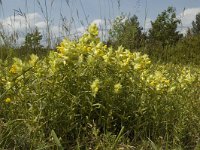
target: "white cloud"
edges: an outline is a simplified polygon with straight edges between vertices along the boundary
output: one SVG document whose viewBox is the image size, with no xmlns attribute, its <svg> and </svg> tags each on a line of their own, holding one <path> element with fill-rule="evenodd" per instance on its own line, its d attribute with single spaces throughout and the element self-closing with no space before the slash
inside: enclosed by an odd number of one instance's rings
<svg viewBox="0 0 200 150">
<path fill-rule="evenodd" d="M 6 18 L 2 20 L 1 21 L 2 24 L 5 30 L 7 30 L 11 32 L 14 31 L 23 31 L 27 28 L 28 29 L 35 27 L 38 23 L 40 25 L 45 23 L 42 19 L 42 17 L 37 13 L 30 13 L 23 16 L 19 15 L 13 16 L 15 15 Z"/>
<path fill-rule="evenodd" d="M 96 19 L 92 21 L 91 24 L 95 24 L 99 27 L 103 25 L 104 25 L 105 21 L 101 19 Z"/>
<path fill-rule="evenodd" d="M 182 24 L 181 24 L 179 28 L 180 28 L 181 32 L 185 34 L 186 33 L 188 28 L 191 27 L 192 23 L 193 20 L 194 22 L 196 15 L 196 14 L 200 12 L 200 8 L 187 8 L 189 9 L 185 9 L 185 11 L 181 13 L 177 16 L 180 20 L 181 19 Z"/>
<path fill-rule="evenodd" d="M 151 23 L 152 19 L 150 18 L 146 18 L 145 25 L 145 31 L 148 31 L 151 27 Z"/>
<path fill-rule="evenodd" d="M 108 34 L 107 32 L 110 27 L 110 25 L 108 21 L 101 19 L 97 19 L 93 20 L 90 24 L 96 24 L 99 29 L 99 36 L 101 39 L 105 39 L 108 35 Z M 82 26 L 73 31 L 74 34 L 75 32 L 76 36 L 80 36 L 84 33 L 86 32 L 87 28 L 88 27 Z"/>
<path fill-rule="evenodd" d="M 44 21 L 41 21 L 34 24 L 36 25 L 34 26 L 38 26 L 36 27 L 40 29 L 45 29 L 47 25 L 46 24 Z"/>
<path fill-rule="evenodd" d="M 178 15 L 178 17 L 182 20 L 182 24 L 185 26 L 191 26 L 192 21 L 194 21 L 196 16 L 196 14 L 200 12 L 200 8 L 189 8 L 187 9 L 183 12 Z"/>
<path fill-rule="evenodd" d="M 77 32 L 79 33 L 83 33 L 82 34 L 86 31 L 86 27 L 82 26 L 78 28 L 77 27 Z"/>
<path fill-rule="evenodd" d="M 102 28 L 104 26 L 105 22 L 104 20 L 100 19 L 96 19 L 94 20 L 89 24 L 95 24 L 99 27 L 97 28 Z M 86 31 L 87 27 L 82 26 L 78 28 L 77 29 L 76 31 L 80 33 L 84 33 Z"/>
<path fill-rule="evenodd" d="M 23 43 L 24 39 L 24 35 L 25 36 L 27 32 L 29 32 L 33 31 L 33 30 L 36 26 L 40 32 L 44 35 L 46 33 L 47 24 L 46 23 L 42 17 L 39 13 L 29 13 L 24 16 L 18 15 L 14 16 L 14 15 L 1 20 L 0 19 L 0 24 L 2 24 L 4 31 L 8 33 L 8 34 L 17 33 L 18 33 L 19 37 L 18 38 L 18 43 Z M 54 37 L 59 35 L 59 31 L 60 31 L 58 26 L 53 25 L 49 28 L 51 29 L 51 33 Z M 46 36 L 42 36 L 44 37 Z"/>
</svg>

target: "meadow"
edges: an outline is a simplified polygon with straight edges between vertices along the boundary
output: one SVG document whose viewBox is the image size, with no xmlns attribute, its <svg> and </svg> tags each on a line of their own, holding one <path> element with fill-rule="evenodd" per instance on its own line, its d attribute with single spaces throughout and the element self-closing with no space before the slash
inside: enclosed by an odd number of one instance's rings
<svg viewBox="0 0 200 150">
<path fill-rule="evenodd" d="M 101 42 L 98 36 L 98 27 L 94 24 L 88 27 L 88 32 L 83 35 L 78 41 L 64 39 L 57 48 L 57 51 L 50 51 L 45 57 L 41 58 L 34 54 L 30 55 L 29 59 L 25 60 L 14 58 L 11 64 L 7 60 L 1 61 L 0 82 L 1 105 L 0 146 L 3 149 L 155 149 L 199 149 L 200 127 L 200 96 L 200 72 L 199 68 L 191 65 L 185 65 L 169 63 L 152 63 L 150 58 L 146 55 L 139 52 L 131 52 L 121 46 L 116 49 L 109 47 Z"/>
<path fill-rule="evenodd" d="M 52 37 L 50 13 L 53 9 L 54 1 L 49 6 L 46 0 L 44 6 L 37 0 L 38 5 L 46 21 L 46 43 L 40 44 L 45 37 L 38 28 L 27 30 L 23 44 L 18 46 L 16 41 L 18 36 L 15 32 L 7 35 L 0 21 L 0 149 L 7 150 L 15 149 L 20 150 L 47 150 L 51 149 L 60 150 L 149 150 L 200 150 L 200 144 L 200 27 L 197 33 L 191 27 L 185 35 L 180 34 L 177 28 L 180 21 L 176 17 L 175 9 L 171 7 L 159 14 L 156 20 L 151 23 L 152 27 L 148 32 L 144 32 L 136 16 L 129 16 L 123 15 L 113 20 L 111 28 L 107 31 L 107 39 L 102 37 L 103 30 L 95 23 L 88 24 L 84 34 L 71 38 L 66 18 L 61 13 L 62 33 L 66 36 L 62 40 Z M 17 10 L 18 16 L 28 17 L 20 9 Z M 66 0 L 67 7 L 71 11 L 70 1 Z M 118 4 L 120 10 L 120 0 L 117 0 Z M 196 20 L 196 26 L 200 25 Z M 70 27 L 75 23 L 71 22 Z"/>
</svg>

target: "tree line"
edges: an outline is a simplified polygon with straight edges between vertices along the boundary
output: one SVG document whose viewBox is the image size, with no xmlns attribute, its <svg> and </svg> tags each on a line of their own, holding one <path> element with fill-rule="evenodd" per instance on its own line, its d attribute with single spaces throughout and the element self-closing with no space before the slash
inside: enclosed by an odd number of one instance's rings
<svg viewBox="0 0 200 150">
<path fill-rule="evenodd" d="M 164 47 L 168 45 L 175 45 L 179 40 L 183 38 L 183 34 L 178 31 L 178 25 L 181 24 L 181 20 L 177 18 L 175 8 L 171 7 L 168 7 L 168 9 L 164 11 L 160 14 L 157 17 L 155 21 L 151 21 L 151 27 L 148 32 L 143 32 L 143 27 L 141 27 L 139 23 L 138 18 L 136 15 L 131 16 L 133 17 L 128 17 L 124 15 L 122 15 L 116 18 L 109 32 L 109 41 L 108 39 L 109 44 L 111 44 L 115 46 L 122 45 L 130 49 L 137 49 L 141 47 L 146 43 L 159 43 Z M 196 20 L 192 22 L 192 27 L 188 29 L 187 34 L 184 36 L 198 35 L 200 32 L 200 11 L 196 16 Z"/>
<path fill-rule="evenodd" d="M 153 60 L 158 61 L 163 60 L 175 62 L 179 62 L 180 60 L 186 62 L 192 62 L 195 56 L 195 63 L 198 63 L 200 61 L 196 61 L 200 58 L 199 54 L 200 50 L 199 46 L 200 40 L 200 12 L 196 15 L 196 19 L 192 23 L 192 27 L 187 29 L 187 33 L 184 35 L 178 30 L 178 26 L 181 24 L 181 20 L 177 18 L 176 11 L 174 7 L 169 7 L 159 14 L 155 20 L 156 21 L 151 21 L 151 28 L 146 33 L 140 25 L 138 19 L 136 15 L 129 17 L 122 15 L 116 18 L 113 23 L 112 27 L 109 32 L 109 38 L 107 44 L 112 46 L 117 47 L 121 45 L 128 49 L 132 51 L 140 51 L 148 54 Z"/>
</svg>

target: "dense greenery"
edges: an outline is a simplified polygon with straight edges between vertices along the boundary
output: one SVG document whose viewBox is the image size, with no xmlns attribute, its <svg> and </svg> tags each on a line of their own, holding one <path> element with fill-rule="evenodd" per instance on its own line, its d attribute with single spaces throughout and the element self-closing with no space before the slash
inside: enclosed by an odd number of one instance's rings
<svg viewBox="0 0 200 150">
<path fill-rule="evenodd" d="M 11 66 L 7 61 L 1 62 L 0 81 L 1 106 L 0 147 L 4 149 L 53 149 L 53 148 L 66 149 L 133 149 L 134 147 L 138 149 L 193 149 L 199 147 L 200 127 L 199 117 L 200 113 L 199 108 L 200 104 L 199 100 L 200 70 L 196 68 L 170 64 L 164 65 L 152 64 L 148 56 L 137 52 L 132 52 L 119 46 L 116 50 L 103 44 L 98 37 L 98 30 L 95 25 L 91 25 L 86 33 L 77 41 L 72 41 L 65 39 L 60 45 L 57 52 L 50 52 L 45 58 L 40 59 L 35 55 L 31 55 L 29 61 L 23 61 L 17 58 L 13 59 Z"/>
<path fill-rule="evenodd" d="M 176 42 L 183 36 L 177 31 L 177 27 L 179 23 L 180 25 L 180 20 L 176 18 L 176 14 L 174 8 L 170 7 L 168 9 L 164 11 L 160 14 L 158 15 L 157 19 L 153 22 L 152 23 L 151 21 L 152 27 L 149 31 L 149 40 L 154 43 L 156 42 L 160 42 L 163 47 L 164 47 L 168 45 L 172 45 L 176 44 Z"/>
<path fill-rule="evenodd" d="M 194 36 L 190 36 L 186 37 L 178 42 L 176 45 L 177 46 L 168 46 L 163 49 L 162 46 L 158 45 L 152 45 L 146 49 L 145 48 L 145 53 L 147 53 L 152 60 L 153 61 L 156 63 L 157 62 L 166 63 L 170 63 L 186 65 L 200 65 L 200 35 L 192 35 Z"/>
<path fill-rule="evenodd" d="M 26 60 L 28 56 L 32 54 L 36 54 L 40 57 L 42 57 L 46 55 L 49 51 L 49 49 L 45 47 L 43 47 L 41 43 L 42 37 L 41 33 L 39 32 L 37 28 L 36 28 L 32 31 L 34 32 L 28 33 L 26 34 L 24 43 L 21 45 L 17 45 L 17 46 L 12 44 L 12 42 L 7 43 L 5 40 L 3 40 L 4 42 L 5 43 L 0 46 L 0 59 L 4 60 L 8 60 L 8 61 L 12 60 L 13 57 L 17 57 L 24 60 L 25 58 Z"/>
<path fill-rule="evenodd" d="M 41 44 L 42 36 L 40 32 L 39 32 L 37 28 L 36 27 L 33 33 L 27 33 L 27 36 L 26 34 L 24 45 L 21 47 L 24 48 L 28 51 L 29 50 L 35 51 L 33 52 L 37 53 L 37 51 L 42 49 L 43 46 Z"/>
<path fill-rule="evenodd" d="M 200 34 L 200 14 L 199 12 L 196 16 L 196 20 L 192 22 L 192 30 L 191 28 L 192 34 L 198 35 L 196 34 Z"/>
<path fill-rule="evenodd" d="M 196 20 L 194 20 L 192 24 L 192 28 L 188 28 L 188 33 L 184 36 L 177 30 L 178 24 L 179 26 L 181 20 L 177 19 L 175 9 L 170 7 L 158 15 L 157 19 L 153 22 L 151 22 L 152 26 L 147 33 L 142 33 L 142 29 L 140 26 L 136 16 L 128 18 L 124 17 L 126 16 L 117 17 L 113 24 L 113 25 L 110 31 L 110 37 L 108 43 L 115 47 L 122 45 L 122 46 L 131 50 L 132 51 L 138 51 L 143 53 L 148 54 L 152 61 L 156 63 L 160 62 L 161 63 L 171 63 L 189 65 L 191 64 L 198 65 L 200 64 L 200 47 L 199 42 L 200 44 L 199 31 L 199 14 L 196 15 Z"/>
<path fill-rule="evenodd" d="M 122 45 L 126 48 L 130 49 L 131 50 L 135 50 L 143 46 L 145 41 L 145 37 L 146 37 L 144 33 L 142 33 L 143 28 L 139 26 L 138 18 L 135 15 L 129 18 L 128 16 L 128 18 L 124 15 L 118 17 L 114 20 L 113 25 L 109 32 L 109 38 L 108 43 L 115 47 L 115 48 L 121 45 Z"/>
</svg>

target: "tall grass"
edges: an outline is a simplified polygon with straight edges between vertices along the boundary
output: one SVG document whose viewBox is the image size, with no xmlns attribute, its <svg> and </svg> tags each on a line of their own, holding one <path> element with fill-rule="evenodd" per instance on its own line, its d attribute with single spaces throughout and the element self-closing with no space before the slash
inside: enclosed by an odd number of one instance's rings
<svg viewBox="0 0 200 150">
<path fill-rule="evenodd" d="M 62 28 L 62 36 L 74 37 L 71 40 L 65 39 L 56 49 L 44 54 L 37 53 L 30 55 L 31 51 L 26 53 L 21 47 L 17 48 L 11 45 L 16 41 L 17 33 L 13 35 L 7 35 L 2 25 L 0 32 L 4 43 L 1 47 L 0 76 L 0 103 L 1 107 L 0 120 L 0 148 L 7 149 L 109 149 L 198 149 L 200 144 L 200 117 L 199 104 L 200 86 L 200 71 L 198 66 L 193 66 L 187 65 L 189 60 L 194 60 L 193 64 L 199 65 L 197 56 L 199 36 L 184 40 L 177 44 L 177 47 L 170 47 L 160 53 L 158 45 L 155 49 L 151 45 L 145 52 L 149 54 L 150 58 L 145 54 L 137 52 L 131 52 L 121 46 L 115 49 L 102 43 L 98 35 L 100 32 L 95 25 L 89 26 L 86 33 L 81 36 L 76 32 L 72 33 L 71 28 L 78 28 L 71 13 L 71 17 L 68 21 L 64 14 L 60 13 L 60 25 Z M 51 0 L 50 9 L 46 0 L 43 5 L 40 0 L 37 3 L 43 15 L 47 25 L 46 32 L 47 50 L 54 48 L 53 37 L 51 31 L 52 24 L 51 11 L 55 2 Z M 77 18 L 83 11 L 85 18 L 85 22 L 79 20 L 81 24 L 87 26 L 89 23 L 82 0 L 80 2 L 82 11 L 77 10 Z M 72 11 L 70 1 L 67 0 L 61 3 Z M 109 1 L 110 14 L 112 14 L 114 2 Z M 20 14 L 26 18 L 26 14 L 19 10 L 14 12 Z M 192 44 L 194 53 L 189 53 Z M 121 3 L 117 1 L 119 12 Z M 161 58 L 163 63 L 158 63 L 159 58 Z M 27 23 L 27 34 L 28 32 L 28 21 Z M 186 60 L 187 56 L 192 56 Z M 197 59 L 193 59 L 194 55 Z"/>
<path fill-rule="evenodd" d="M 104 45 L 97 36 L 98 32 L 96 25 L 91 25 L 86 33 L 77 41 L 64 40 L 58 48 L 58 52 L 50 52 L 45 58 L 40 59 L 35 55 L 31 55 L 29 60 L 25 61 L 15 58 L 11 66 L 6 62 L 1 63 L 1 99 L 2 111 L 1 116 L 2 124 L 1 141 L 0 146 L 5 149 L 12 148 L 33 149 L 49 147 L 67 148 L 92 149 L 114 149 L 133 146 L 139 148 L 146 147 L 147 149 L 153 147 L 160 147 L 164 149 L 182 148 L 183 149 L 192 149 L 199 145 L 199 104 L 199 83 L 200 73 L 199 69 L 170 64 L 166 65 L 151 65 L 151 62 L 147 55 L 142 55 L 139 53 L 133 53 L 121 47 L 115 50 Z"/>
</svg>

